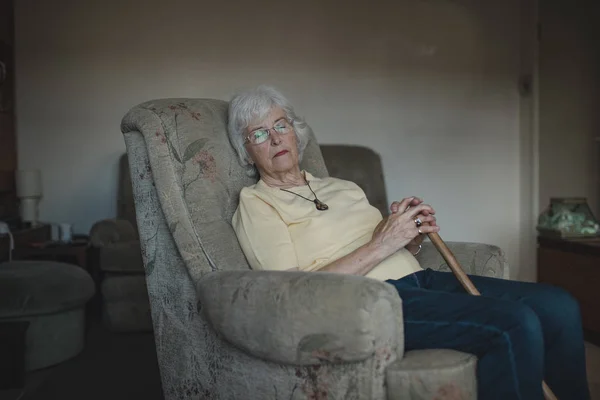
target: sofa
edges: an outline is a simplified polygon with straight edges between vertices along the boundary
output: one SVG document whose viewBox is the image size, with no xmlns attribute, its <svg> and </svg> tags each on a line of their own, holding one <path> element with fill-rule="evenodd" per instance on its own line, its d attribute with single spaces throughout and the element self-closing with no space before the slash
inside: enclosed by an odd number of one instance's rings
<svg viewBox="0 0 600 400">
<path fill-rule="evenodd" d="M 166 399 L 474 399 L 476 395 L 475 360 L 473 355 L 446 349 L 404 352 L 402 302 L 392 285 L 363 277 L 338 274 L 251 270 L 238 243 L 230 222 L 237 205 L 241 188 L 256 183 L 240 165 L 226 134 L 227 102 L 214 99 L 157 99 L 134 106 L 124 117 L 121 125 L 130 165 L 137 222 L 163 388 Z M 503 253 L 498 247 L 484 244 L 448 242 L 449 246 L 468 273 L 507 278 L 508 267 Z M 301 166 L 320 178 L 329 175 L 315 136 L 311 135 Z M 419 255 L 420 264 L 437 269 L 448 268 L 432 246 L 427 243 Z"/>
</svg>

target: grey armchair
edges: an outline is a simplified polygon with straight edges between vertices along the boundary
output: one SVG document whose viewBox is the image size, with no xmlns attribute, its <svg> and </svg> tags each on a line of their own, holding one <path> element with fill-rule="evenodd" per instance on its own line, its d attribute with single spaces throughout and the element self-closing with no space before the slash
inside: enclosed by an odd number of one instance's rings
<svg viewBox="0 0 600 400">
<path fill-rule="evenodd" d="M 255 183 L 240 166 L 226 135 L 227 102 L 208 99 L 164 99 L 144 103 L 133 108 L 123 119 L 122 126 L 132 175 L 136 212 L 165 399 L 432 399 L 435 395 L 472 400 L 476 394 L 475 356 L 448 350 L 404 352 L 401 300 L 391 285 L 362 277 L 323 273 L 250 271 L 230 223 L 242 187 Z M 471 272 L 501 277 L 507 274 L 503 253 L 495 246 L 450 243 L 460 261 Z M 307 145 L 302 166 L 317 176 L 327 176 L 327 171 L 314 136 Z M 422 251 L 421 263 L 441 269 L 445 265 L 429 247 Z"/>
<path fill-rule="evenodd" d="M 118 185 L 117 212 L 117 218 L 97 221 L 90 230 L 90 240 L 92 245 L 94 266 L 93 271 L 94 279 L 98 286 L 99 304 L 102 314 L 103 324 L 109 329 L 117 332 L 152 331 L 152 324 L 145 275 L 141 254 L 141 250 L 137 227 L 133 197 L 131 178 L 127 156 L 123 155 L 120 160 Z"/>
</svg>

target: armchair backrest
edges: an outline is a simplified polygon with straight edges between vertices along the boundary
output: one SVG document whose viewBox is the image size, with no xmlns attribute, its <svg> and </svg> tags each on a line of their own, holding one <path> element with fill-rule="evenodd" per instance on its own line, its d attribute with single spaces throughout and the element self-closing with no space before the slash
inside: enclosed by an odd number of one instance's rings
<svg viewBox="0 0 600 400">
<path fill-rule="evenodd" d="M 163 99 L 146 102 L 133 108 L 123 119 L 122 128 L 125 135 L 132 132 L 141 132 L 147 152 L 149 165 L 136 168 L 147 168 L 157 192 L 159 203 L 167 225 L 179 252 L 194 280 L 213 270 L 240 269 L 248 266 L 231 225 L 231 219 L 237 206 L 241 189 L 256 182 L 256 178 L 249 177 L 239 162 L 227 135 L 227 120 L 228 102 L 211 99 Z M 316 140 L 312 134 L 303 157 L 302 167 L 317 176 L 327 176 L 327 171 Z M 144 210 L 138 210 L 136 218 L 154 218 Z M 144 254 L 148 263 L 152 263 L 153 254 Z M 132 174 L 133 182 L 145 178 Z"/>
<path fill-rule="evenodd" d="M 379 209 L 383 216 L 389 215 L 389 210 L 381 158 L 377 153 L 367 147 L 351 145 L 321 145 L 320 148 L 328 171 L 330 176 L 354 182 L 364 191 L 371 205 Z"/>
<path fill-rule="evenodd" d="M 350 145 L 322 144 L 320 148 L 329 175 L 357 183 L 364 191 L 370 203 L 381 211 L 384 216 L 389 214 L 388 202 L 381 159 L 377 153 L 367 147 Z M 134 198 L 127 152 L 119 159 L 119 171 L 117 205 L 117 218 L 127 220 L 137 229 Z"/>
<path fill-rule="evenodd" d="M 365 192 L 370 203 L 381 211 L 384 216 L 389 214 L 388 202 L 381 159 L 377 153 L 367 147 L 351 145 L 321 144 L 320 149 L 329 175 L 357 183 Z M 117 205 L 117 218 L 127 220 L 137 229 L 134 198 L 127 152 L 121 156 L 119 163 L 119 171 Z"/>
</svg>

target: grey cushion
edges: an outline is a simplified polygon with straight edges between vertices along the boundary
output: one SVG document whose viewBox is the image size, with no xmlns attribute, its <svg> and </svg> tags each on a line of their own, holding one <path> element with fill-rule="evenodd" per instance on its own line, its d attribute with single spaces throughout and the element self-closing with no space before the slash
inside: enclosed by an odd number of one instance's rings
<svg viewBox="0 0 600 400">
<path fill-rule="evenodd" d="M 0 264 L 0 318 L 20 317 L 33 315 L 48 314 L 80 307 L 88 301 L 94 294 L 94 284 L 88 273 L 79 267 L 71 264 L 43 261 L 15 261 Z"/>
<path fill-rule="evenodd" d="M 467 274 L 507 279 L 509 278 L 509 269 L 505 254 L 502 249 L 496 246 L 480 243 L 456 242 L 446 242 L 446 244 Z M 423 244 L 422 251 L 418 254 L 417 259 L 422 267 L 443 271 L 450 271 L 450 269 L 441 255 L 429 241 Z"/>
<path fill-rule="evenodd" d="M 397 361 L 389 366 L 386 371 L 386 382 L 388 389 L 388 400 L 397 399 L 425 400 L 438 399 L 449 399 L 472 400 L 477 399 L 476 376 L 476 366 L 477 360 L 474 355 L 447 349 L 432 349 L 426 350 L 410 351 L 405 354 L 403 359 Z"/>
</svg>

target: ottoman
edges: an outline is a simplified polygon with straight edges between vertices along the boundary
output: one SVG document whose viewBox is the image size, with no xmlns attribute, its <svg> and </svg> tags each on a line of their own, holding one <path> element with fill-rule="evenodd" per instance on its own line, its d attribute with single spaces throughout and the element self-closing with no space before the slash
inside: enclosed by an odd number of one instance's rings
<svg viewBox="0 0 600 400">
<path fill-rule="evenodd" d="M 85 325 L 85 304 L 93 295 L 95 290 L 93 281 L 87 272 L 77 266 L 63 263 L 43 261 L 13 261 L 0 264 L 0 321 L 25 321 L 29 322 L 25 340 L 25 369 L 30 371 L 54 365 L 75 356 L 83 349 Z"/>
</svg>

